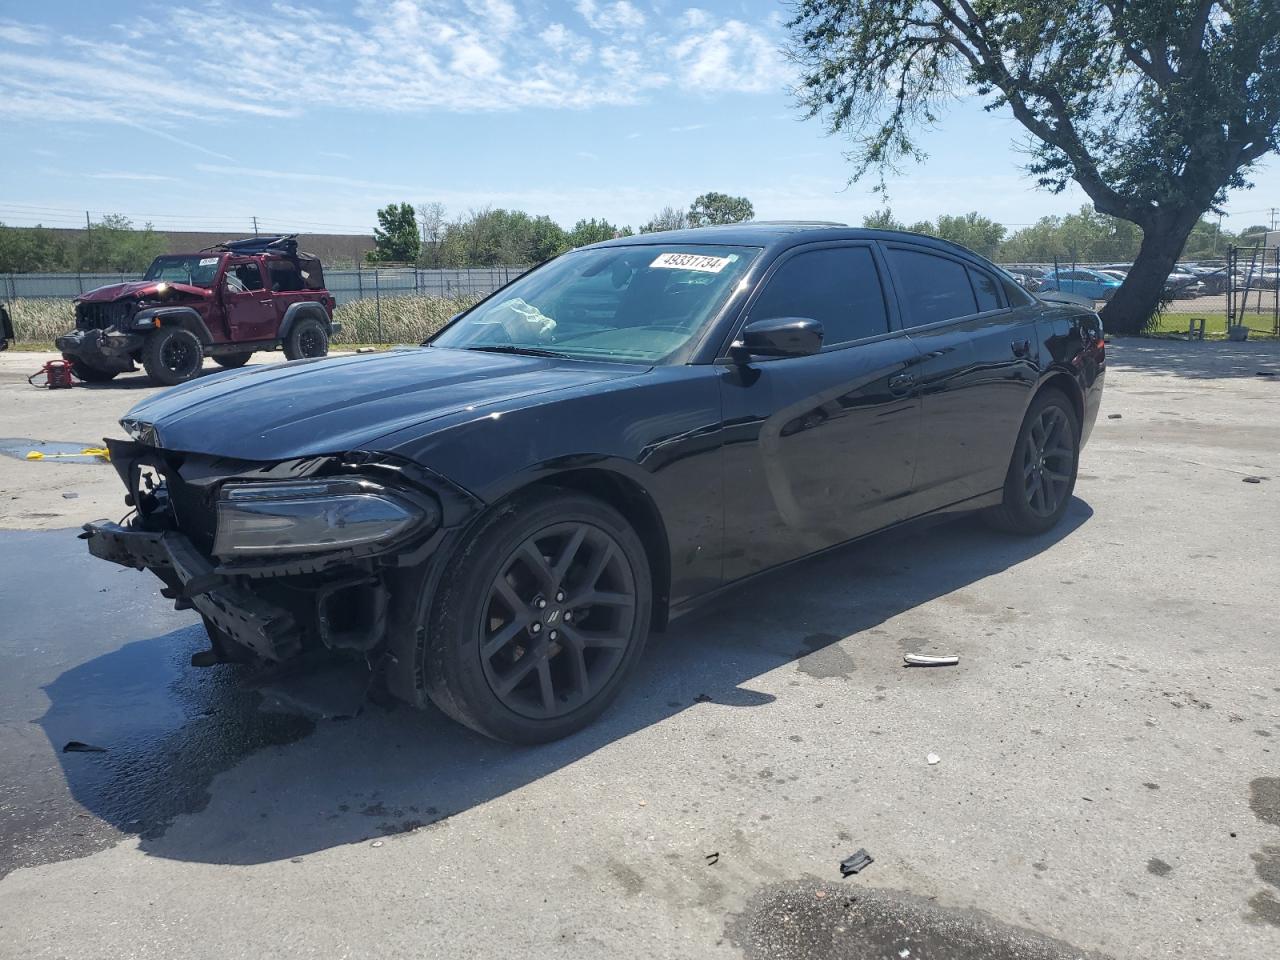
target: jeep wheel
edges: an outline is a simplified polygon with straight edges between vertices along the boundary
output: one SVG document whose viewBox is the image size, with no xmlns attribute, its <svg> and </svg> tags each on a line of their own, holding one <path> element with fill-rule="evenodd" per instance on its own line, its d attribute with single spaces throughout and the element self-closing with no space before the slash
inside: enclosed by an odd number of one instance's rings
<svg viewBox="0 0 1280 960">
<path fill-rule="evenodd" d="M 220 366 L 225 369 L 233 369 L 238 368 L 246 364 L 252 355 L 252 351 L 235 353 L 219 355 L 213 357 L 214 361 Z"/>
<path fill-rule="evenodd" d="M 71 363 L 74 376 L 85 383 L 102 383 L 109 382 L 117 376 L 119 371 L 110 371 L 92 366 L 82 360 L 63 354 L 64 358 Z"/>
<path fill-rule="evenodd" d="M 284 353 L 288 360 L 323 357 L 328 354 L 329 338 L 325 328 L 318 320 L 309 317 L 301 320 L 293 326 L 284 344 Z"/>
<path fill-rule="evenodd" d="M 185 328 L 169 326 L 160 328 L 149 336 L 143 350 L 143 362 L 146 372 L 154 382 L 168 386 L 177 385 L 193 378 L 200 372 L 203 361 L 203 348 L 199 339 Z"/>
</svg>

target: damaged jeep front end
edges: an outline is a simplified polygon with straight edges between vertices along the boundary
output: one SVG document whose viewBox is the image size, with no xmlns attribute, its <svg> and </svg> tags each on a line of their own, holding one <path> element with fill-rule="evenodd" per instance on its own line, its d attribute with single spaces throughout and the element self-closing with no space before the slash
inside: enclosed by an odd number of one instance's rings
<svg viewBox="0 0 1280 960">
<path fill-rule="evenodd" d="M 124 523 L 100 521 L 85 525 L 83 535 L 93 556 L 130 567 L 150 570 L 165 584 L 161 592 L 180 609 L 195 609 L 209 626 L 215 660 L 260 659 L 276 663 L 319 648 L 369 653 L 386 647 L 390 633 L 391 581 L 405 568 L 422 567 L 450 530 L 472 514 L 475 502 L 463 491 L 420 467 L 384 455 L 360 453 L 312 457 L 267 464 L 172 451 L 134 441 L 108 441 L 111 459 L 129 491 L 125 501 L 135 510 Z"/>
</svg>

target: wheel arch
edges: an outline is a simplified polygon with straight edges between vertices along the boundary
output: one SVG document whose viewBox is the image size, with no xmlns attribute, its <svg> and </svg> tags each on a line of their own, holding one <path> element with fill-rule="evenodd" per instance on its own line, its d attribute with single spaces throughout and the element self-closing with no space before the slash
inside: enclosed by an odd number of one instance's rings
<svg viewBox="0 0 1280 960">
<path fill-rule="evenodd" d="M 302 320 L 308 318 L 316 319 L 331 337 L 333 333 L 331 319 L 323 304 L 313 301 L 302 301 L 291 305 L 287 308 L 279 328 L 277 336 L 280 341 L 286 341 L 293 327 Z"/>
<path fill-rule="evenodd" d="M 194 308 L 183 306 L 153 308 L 141 311 L 134 318 L 135 326 L 148 322 L 159 321 L 161 326 L 176 326 L 187 330 L 196 336 L 203 346 L 213 343 L 213 337 L 205 321 Z M 144 329 L 138 332 L 147 333 Z"/>
<path fill-rule="evenodd" d="M 1074 375 L 1066 367 L 1052 366 L 1041 378 L 1028 401 L 1028 408 L 1046 389 L 1057 389 L 1064 393 L 1071 401 L 1077 418 L 1077 432 L 1082 431 L 1085 419 L 1085 403 L 1084 390 Z"/>
<path fill-rule="evenodd" d="M 588 467 L 567 470 L 543 476 L 512 493 L 521 493 L 542 488 L 563 488 L 594 497 L 612 506 L 627 520 L 642 541 L 649 564 L 653 594 L 651 628 L 656 631 L 663 631 L 667 624 L 670 600 L 671 562 L 667 532 L 659 510 L 649 492 L 637 481 L 613 470 L 597 467 Z"/>
</svg>

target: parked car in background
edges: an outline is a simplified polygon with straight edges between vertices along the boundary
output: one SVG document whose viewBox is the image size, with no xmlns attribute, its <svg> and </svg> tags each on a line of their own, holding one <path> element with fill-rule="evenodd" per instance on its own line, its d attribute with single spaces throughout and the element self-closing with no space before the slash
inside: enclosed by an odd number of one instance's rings
<svg viewBox="0 0 1280 960">
<path fill-rule="evenodd" d="M 1164 286 L 1164 291 L 1166 295 L 1174 299 L 1190 299 L 1202 295 L 1205 291 L 1205 285 L 1197 275 L 1185 268 L 1175 267 L 1166 280 Z"/>
<path fill-rule="evenodd" d="M 783 564 L 922 515 L 979 510 L 1001 529 L 1034 536 L 1055 527 L 1069 507 L 1080 455 L 1098 413 L 1106 363 L 1101 323 L 1091 307 L 1042 303 L 989 262 L 954 244 L 918 235 L 799 223 L 747 224 L 623 237 L 573 251 L 530 271 L 451 321 L 424 346 L 297 365 L 265 365 L 159 393 L 138 404 L 120 421 L 131 439 L 109 441 L 111 459 L 136 510 L 127 522 L 86 524 L 87 549 L 102 559 L 155 572 L 170 597 L 202 614 L 212 643 L 195 661 L 286 660 L 328 649 L 370 662 L 391 693 L 419 707 L 431 703 L 487 736 L 525 744 L 553 740 L 582 728 L 605 709 L 636 665 L 649 632 L 701 599 Z"/>
<path fill-rule="evenodd" d="M 1049 271 L 1041 285 L 1041 290 L 1055 290 L 1086 297 L 1098 301 L 1108 301 L 1123 282 L 1094 268 L 1060 269 Z"/>
<path fill-rule="evenodd" d="M 76 330 L 56 339 L 56 346 L 71 363 L 77 377 L 86 382 L 105 382 L 141 363 L 154 383 L 176 385 L 197 376 L 207 355 L 224 368 L 242 367 L 255 351 L 282 349 L 288 359 L 326 356 L 331 337 L 341 328 L 332 319 L 335 301 L 325 288 L 320 259 L 297 250 L 296 236 L 275 236 L 228 242 L 201 252 L 156 257 L 142 280 L 108 285 L 84 294 L 75 300 Z"/>
<path fill-rule="evenodd" d="M 1022 288 L 1033 293 L 1041 288 L 1043 271 L 1036 268 L 1017 266 L 1005 267 L 1006 272 L 1015 279 Z"/>
<path fill-rule="evenodd" d="M 16 341 L 16 336 L 9 313 L 4 304 L 0 304 L 0 351 L 7 350 L 12 343 Z"/>
</svg>

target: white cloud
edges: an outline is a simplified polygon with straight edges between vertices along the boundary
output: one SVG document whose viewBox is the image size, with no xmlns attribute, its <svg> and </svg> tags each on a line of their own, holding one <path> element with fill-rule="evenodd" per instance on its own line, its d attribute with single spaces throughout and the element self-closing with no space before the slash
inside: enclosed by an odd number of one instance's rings
<svg viewBox="0 0 1280 960">
<path fill-rule="evenodd" d="M 0 19 L 0 119 L 125 123 L 218 157 L 226 155 L 192 142 L 214 125 L 238 119 L 301 116 L 318 107 L 383 113 L 478 112 L 538 108 L 579 108 L 640 103 L 658 89 L 678 86 L 683 97 L 782 90 L 788 77 L 777 49 L 783 33 L 774 20 L 754 26 L 694 7 L 664 11 L 660 19 L 630 0 L 576 0 L 581 26 L 573 29 L 539 0 L 357 0 L 352 11 L 339 13 L 322 6 L 288 6 L 269 31 L 261 29 L 263 10 L 251 0 L 215 0 L 198 6 L 168 7 L 112 25 L 111 39 L 90 41 L 8 19 Z M 302 78 L 297 86 L 281 87 L 279 76 Z"/>
<path fill-rule="evenodd" d="M 669 128 L 669 132 L 676 133 L 692 132 L 698 130 L 703 129 L 708 125 L 699 123 L 679 126 L 673 126 Z"/>
<path fill-rule="evenodd" d="M 153 182 L 168 181 L 177 182 L 178 178 L 162 175 L 137 172 L 102 172 L 87 175 L 92 179 L 145 182 Z"/>
<path fill-rule="evenodd" d="M 613 3 L 599 4 L 593 0 L 578 0 L 574 7 L 591 28 L 608 33 L 626 33 L 638 30 L 646 24 L 646 15 L 627 0 L 619 0 Z"/>
</svg>

